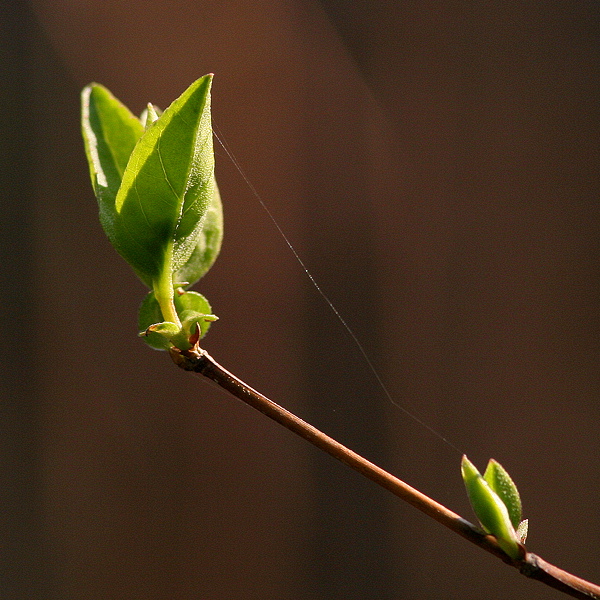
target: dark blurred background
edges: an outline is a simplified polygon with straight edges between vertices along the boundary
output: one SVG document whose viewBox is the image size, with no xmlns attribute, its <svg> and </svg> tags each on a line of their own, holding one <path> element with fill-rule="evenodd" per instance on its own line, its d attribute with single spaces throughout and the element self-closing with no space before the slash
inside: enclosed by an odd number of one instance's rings
<svg viewBox="0 0 600 600">
<path fill-rule="evenodd" d="M 213 112 L 218 135 L 226 142 L 325 292 L 361 340 L 395 399 L 483 467 L 490 456 L 504 464 L 519 485 L 530 522 L 529 549 L 584 577 L 600 582 L 599 319 L 600 14 L 597 2 L 422 2 L 327 0 L 207 2 L 156 0 L 0 0 L 1 369 L 0 428 L 1 485 L 0 598 L 8 600 L 332 600 L 561 598 L 560 594 L 525 578 L 200 379 L 176 369 L 164 353 L 152 352 L 136 336 L 136 311 L 145 291 L 100 230 L 79 131 L 79 90 L 92 80 L 101 82 L 138 114 L 149 100 L 165 107 L 199 76 L 214 71 Z M 204 344 L 211 354 L 248 383 L 470 520 L 471 514 L 459 474 L 459 453 L 388 402 L 351 340 L 307 278 L 230 159 L 217 142 L 217 174 L 225 206 L 226 236 L 221 258 L 198 286 L 220 317 Z"/>
</svg>

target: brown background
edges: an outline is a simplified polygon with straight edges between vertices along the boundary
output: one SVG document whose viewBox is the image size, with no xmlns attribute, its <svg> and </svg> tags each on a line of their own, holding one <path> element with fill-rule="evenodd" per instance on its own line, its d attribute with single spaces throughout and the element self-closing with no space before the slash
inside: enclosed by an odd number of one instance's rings
<svg viewBox="0 0 600 600">
<path fill-rule="evenodd" d="M 520 486 L 531 528 L 529 549 L 583 576 L 600 582 L 597 554 L 600 535 L 599 372 L 599 260 L 600 20 L 597 2 L 353 2 L 349 0 L 255 0 L 251 2 L 0 0 L 1 315 L 2 319 L 0 596 L 9 600 L 121 600 L 548 599 L 562 596 L 524 578 L 199 379 L 178 371 L 164 354 L 150 351 L 136 337 L 136 309 L 145 291 L 100 231 L 78 129 L 78 91 L 92 79 L 103 83 L 138 113 L 149 99 L 164 107 L 200 75 L 215 71 L 213 105 L 216 127 L 324 290 L 359 337 L 396 399 L 483 467 L 490 455 L 504 463 Z M 199 286 L 221 318 L 206 340 L 206 348 L 227 367 L 262 391 L 461 514 L 472 518 L 458 472 L 460 454 L 388 403 L 351 340 L 312 286 L 223 149 L 217 145 L 217 170 L 226 212 L 226 240 L 220 260 Z"/>
</svg>

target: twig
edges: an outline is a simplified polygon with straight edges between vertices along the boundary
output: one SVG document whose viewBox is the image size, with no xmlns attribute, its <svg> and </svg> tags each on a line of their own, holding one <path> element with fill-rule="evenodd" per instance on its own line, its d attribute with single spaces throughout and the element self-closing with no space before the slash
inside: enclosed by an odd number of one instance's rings
<svg viewBox="0 0 600 600">
<path fill-rule="evenodd" d="M 477 527 L 445 507 L 333 439 L 253 389 L 229 372 L 213 359 L 206 351 L 197 348 L 183 353 L 173 348 L 171 355 L 175 363 L 183 369 L 201 374 L 216 383 L 237 398 L 254 408 L 399 497 L 446 527 L 516 568 L 524 575 L 563 592 L 575 598 L 600 600 L 600 587 L 562 570 L 523 548 L 523 556 L 518 559 L 511 559 L 501 549 L 493 536 L 485 534 Z"/>
</svg>

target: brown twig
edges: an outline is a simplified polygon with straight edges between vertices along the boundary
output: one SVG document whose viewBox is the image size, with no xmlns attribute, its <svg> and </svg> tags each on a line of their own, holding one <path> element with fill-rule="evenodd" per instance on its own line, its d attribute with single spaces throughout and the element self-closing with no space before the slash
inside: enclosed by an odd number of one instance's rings
<svg viewBox="0 0 600 600">
<path fill-rule="evenodd" d="M 540 581 L 575 598 L 600 600 L 600 587 L 562 570 L 523 548 L 522 558 L 512 559 L 501 550 L 493 536 L 485 534 L 478 528 L 458 515 L 351 450 L 264 396 L 247 385 L 225 369 L 203 350 L 196 348 L 183 353 L 173 348 L 171 355 L 175 363 L 182 368 L 202 375 L 216 383 L 234 396 L 267 416 L 386 489 L 461 536 L 513 566 L 526 576 Z"/>
</svg>

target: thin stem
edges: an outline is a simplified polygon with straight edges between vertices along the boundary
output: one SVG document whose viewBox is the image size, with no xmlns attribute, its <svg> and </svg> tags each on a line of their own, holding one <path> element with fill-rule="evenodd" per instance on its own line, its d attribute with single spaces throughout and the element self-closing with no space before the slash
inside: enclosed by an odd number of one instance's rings
<svg viewBox="0 0 600 600">
<path fill-rule="evenodd" d="M 501 550 L 493 536 L 484 534 L 481 530 L 455 513 L 338 442 L 250 387 L 225 369 L 203 350 L 197 349 L 184 352 L 173 349 L 171 355 L 175 363 L 183 369 L 201 374 L 246 403 L 389 491 L 456 533 L 516 568 L 526 576 L 540 581 L 575 598 L 600 600 L 600 587 L 562 570 L 523 548 L 523 557 L 513 560 Z"/>
<path fill-rule="evenodd" d="M 172 271 L 171 267 L 173 252 L 173 242 L 170 242 L 165 250 L 165 258 L 163 262 L 163 267 L 160 278 L 153 282 L 153 287 L 154 295 L 158 303 L 165 321 L 174 323 L 181 328 L 181 323 L 174 304 L 174 289 L 172 277 Z"/>
</svg>

